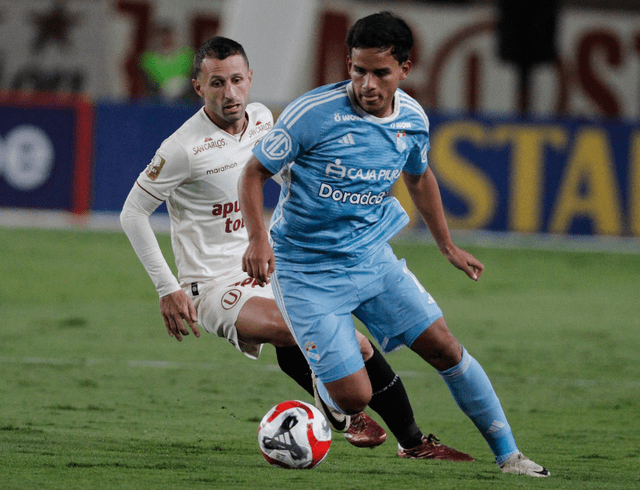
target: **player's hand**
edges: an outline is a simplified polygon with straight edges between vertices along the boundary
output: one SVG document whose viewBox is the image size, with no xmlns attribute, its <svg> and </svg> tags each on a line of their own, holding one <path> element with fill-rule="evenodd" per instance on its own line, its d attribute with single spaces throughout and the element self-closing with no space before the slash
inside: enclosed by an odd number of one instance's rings
<svg viewBox="0 0 640 490">
<path fill-rule="evenodd" d="M 182 289 L 160 298 L 160 306 L 161 314 L 164 320 L 165 326 L 169 335 L 176 338 L 176 340 L 181 341 L 183 336 L 189 335 L 189 332 L 184 323 L 185 322 L 189 325 L 195 336 L 199 337 L 200 333 L 196 324 L 197 320 L 197 314 L 193 303 L 187 294 Z"/>
<path fill-rule="evenodd" d="M 268 238 L 265 236 L 257 239 L 250 239 L 249 244 L 243 256 L 242 263 L 242 268 L 248 275 L 256 280 L 259 286 L 264 286 L 270 282 L 270 277 L 275 269 L 275 259 L 272 248 L 268 241 Z"/>
<path fill-rule="evenodd" d="M 454 245 L 452 246 L 442 251 L 442 252 L 449 261 L 453 265 L 467 274 L 467 276 L 473 280 L 478 281 L 484 269 L 484 265 L 471 254 L 460 248 Z"/>
</svg>

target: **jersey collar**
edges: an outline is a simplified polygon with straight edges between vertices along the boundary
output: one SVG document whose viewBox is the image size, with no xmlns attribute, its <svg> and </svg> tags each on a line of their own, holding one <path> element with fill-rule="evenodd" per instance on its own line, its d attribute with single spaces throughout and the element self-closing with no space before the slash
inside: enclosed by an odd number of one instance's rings
<svg viewBox="0 0 640 490">
<path fill-rule="evenodd" d="M 245 110 L 245 118 L 246 122 L 244 127 L 241 133 L 236 134 L 232 134 L 225 130 L 219 127 L 211 118 L 207 113 L 204 106 L 203 106 L 201 110 L 205 118 L 213 125 L 219 130 L 223 132 L 228 136 L 236 139 L 240 141 L 246 132 L 251 122 L 250 116 L 249 115 L 249 111 Z"/>
</svg>

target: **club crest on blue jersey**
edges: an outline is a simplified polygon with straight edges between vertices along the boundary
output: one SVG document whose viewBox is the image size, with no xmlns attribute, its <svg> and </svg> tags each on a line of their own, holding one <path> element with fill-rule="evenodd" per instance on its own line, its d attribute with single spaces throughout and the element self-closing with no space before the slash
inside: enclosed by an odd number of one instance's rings
<svg viewBox="0 0 640 490">
<path fill-rule="evenodd" d="M 397 131 L 396 138 L 396 146 L 397 150 L 401 153 L 405 151 L 407 147 L 406 138 L 406 132 L 404 131 Z"/>
<path fill-rule="evenodd" d="M 304 346 L 305 352 L 310 362 L 314 364 L 318 363 L 320 359 L 320 355 L 318 353 L 316 343 L 312 341 L 307 341 Z"/>
</svg>

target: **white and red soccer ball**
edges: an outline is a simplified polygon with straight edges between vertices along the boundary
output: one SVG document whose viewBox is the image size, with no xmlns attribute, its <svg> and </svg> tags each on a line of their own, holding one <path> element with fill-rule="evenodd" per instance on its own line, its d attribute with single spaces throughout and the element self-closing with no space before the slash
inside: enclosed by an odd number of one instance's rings
<svg viewBox="0 0 640 490">
<path fill-rule="evenodd" d="M 293 469 L 309 469 L 313 468 L 322 462 L 328 454 L 331 443 L 331 431 L 328 423 L 323 415 L 316 407 L 302 401 L 290 400 L 278 404 L 270 409 L 261 421 L 258 431 L 258 440 L 260 449 L 264 457 L 271 465 Z"/>
</svg>

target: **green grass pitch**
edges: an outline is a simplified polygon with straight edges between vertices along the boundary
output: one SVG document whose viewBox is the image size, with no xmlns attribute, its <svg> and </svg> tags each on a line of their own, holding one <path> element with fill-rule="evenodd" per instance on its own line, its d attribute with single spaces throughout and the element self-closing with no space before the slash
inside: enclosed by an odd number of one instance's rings
<svg viewBox="0 0 640 490">
<path fill-rule="evenodd" d="M 314 471 L 289 471 L 270 467 L 259 453 L 256 434 L 259 421 L 270 406 L 287 399 L 312 400 L 277 368 L 273 347 L 266 346 L 259 361 L 250 361 L 222 340 L 205 333 L 197 340 L 192 334 L 180 344 L 166 334 L 159 312 L 156 292 L 123 233 L 106 232 L 0 229 L 0 488 L 6 489 L 310 489 L 469 489 L 500 488 L 631 489 L 640 487 L 640 254 L 597 253 L 469 248 L 487 267 L 479 284 L 452 268 L 432 245 L 398 241 L 393 246 L 442 307 L 451 329 L 487 371 L 501 399 L 522 452 L 551 470 L 550 479 L 536 479 L 499 473 L 484 439 L 455 405 L 447 389 L 435 371 L 406 349 L 387 356 L 407 387 L 419 425 L 453 447 L 473 454 L 476 463 L 409 461 L 396 458 L 396 442 L 392 435 L 377 449 L 357 449 L 336 433 L 328 458 Z M 168 236 L 160 235 L 161 246 L 170 257 Z"/>
</svg>

